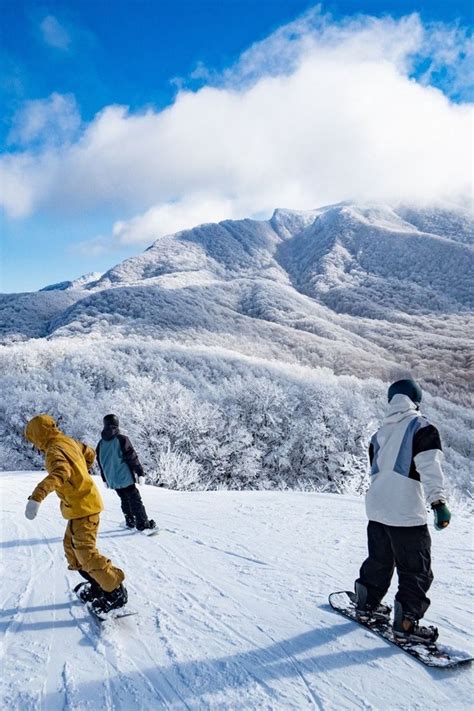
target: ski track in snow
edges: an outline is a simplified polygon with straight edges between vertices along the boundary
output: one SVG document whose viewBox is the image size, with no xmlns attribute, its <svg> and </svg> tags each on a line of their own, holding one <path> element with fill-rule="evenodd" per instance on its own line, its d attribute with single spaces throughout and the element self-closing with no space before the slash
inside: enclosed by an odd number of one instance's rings
<svg viewBox="0 0 474 711">
<path fill-rule="evenodd" d="M 99 548 L 126 571 L 131 606 L 140 615 L 99 624 L 71 592 L 79 577 L 67 571 L 61 544 L 65 526 L 53 494 L 42 504 L 37 518 L 32 523 L 23 517 L 25 502 L 42 473 L 1 473 L 0 478 L 3 505 L 1 540 L 2 587 L 0 628 L 2 632 L 0 696 L 1 707 L 9 710 L 82 711 L 101 709 L 116 711 L 160 709 L 293 709 L 390 711 L 449 707 L 455 711 L 471 708 L 472 669 L 428 670 L 364 630 L 332 613 L 326 601 L 329 592 L 350 587 L 365 554 L 365 518 L 362 500 L 350 497 L 298 493 L 244 492 L 180 493 L 145 487 L 142 491 L 146 506 L 162 528 L 158 536 L 150 539 L 120 528 L 121 516 L 118 497 L 112 491 L 102 491 L 107 509 L 102 515 Z M 432 533 L 435 580 L 428 620 L 440 624 L 442 642 L 472 651 L 472 552 L 468 520 L 454 515 L 452 526 L 441 534 Z"/>
</svg>

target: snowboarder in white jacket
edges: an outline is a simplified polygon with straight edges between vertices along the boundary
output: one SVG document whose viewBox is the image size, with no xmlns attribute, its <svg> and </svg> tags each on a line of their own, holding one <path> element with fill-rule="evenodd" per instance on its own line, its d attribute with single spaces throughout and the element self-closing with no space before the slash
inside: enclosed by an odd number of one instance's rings
<svg viewBox="0 0 474 711">
<path fill-rule="evenodd" d="M 362 565 L 355 587 L 357 609 L 362 614 L 387 613 L 388 609 L 380 603 L 389 588 L 395 566 L 398 574 L 399 585 L 395 600 L 393 629 L 395 636 L 416 641 L 434 641 L 437 636 L 436 628 L 418 625 L 430 604 L 427 594 L 433 580 L 431 565 L 431 540 L 427 525 L 427 503 L 433 509 L 436 529 L 441 530 L 449 524 L 451 516 L 447 507 L 442 464 L 443 455 L 438 430 L 419 411 L 422 395 L 420 386 L 410 378 L 394 382 L 388 389 L 388 410 L 382 426 L 372 437 L 369 447 L 369 456 L 371 468 L 371 484 L 366 496 L 366 510 L 368 518 L 368 557 Z"/>
</svg>

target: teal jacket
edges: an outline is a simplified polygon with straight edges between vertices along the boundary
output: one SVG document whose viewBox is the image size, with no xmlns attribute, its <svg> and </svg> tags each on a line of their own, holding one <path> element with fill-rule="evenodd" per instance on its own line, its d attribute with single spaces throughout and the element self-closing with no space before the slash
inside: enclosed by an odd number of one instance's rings
<svg viewBox="0 0 474 711">
<path fill-rule="evenodd" d="M 117 427 L 106 427 L 102 433 L 102 438 L 96 447 L 97 460 L 102 477 L 109 487 L 113 489 L 119 489 L 127 487 L 135 483 L 139 476 L 144 476 L 144 472 L 137 455 L 129 439 L 120 433 Z"/>
</svg>

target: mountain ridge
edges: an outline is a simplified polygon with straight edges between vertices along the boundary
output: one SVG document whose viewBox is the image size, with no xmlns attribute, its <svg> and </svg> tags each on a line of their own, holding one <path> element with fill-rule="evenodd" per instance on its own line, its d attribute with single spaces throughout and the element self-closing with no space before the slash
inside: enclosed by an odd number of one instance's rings
<svg viewBox="0 0 474 711">
<path fill-rule="evenodd" d="M 101 275 L 93 274 L 70 282 L 68 288 L 50 286 L 35 294 L 0 299 L 0 308 L 5 315 L 4 340 L 14 339 L 12 321 L 19 321 L 18 339 L 33 337 L 81 337 L 91 332 L 104 337 L 132 333 L 140 337 L 177 338 L 183 342 L 233 343 L 238 350 L 266 356 L 280 345 L 283 360 L 328 367 L 362 377 L 368 367 L 371 376 L 384 377 L 398 365 L 410 371 L 414 366 L 422 380 L 429 381 L 434 369 L 441 378 L 447 373 L 456 391 L 465 382 L 469 345 L 466 333 L 474 300 L 470 274 L 474 273 L 474 217 L 465 210 L 416 211 L 412 208 L 345 202 L 308 211 L 277 209 L 269 220 L 225 220 L 219 223 L 209 223 L 159 238 L 143 252 L 122 262 Z M 446 228 L 451 237 L 422 231 L 412 222 Z M 440 338 L 440 328 L 450 328 L 450 344 Z M 42 318 L 39 299 L 48 300 Z M 20 301 L 25 309 L 22 332 Z M 457 224 L 460 240 L 451 238 Z"/>
</svg>

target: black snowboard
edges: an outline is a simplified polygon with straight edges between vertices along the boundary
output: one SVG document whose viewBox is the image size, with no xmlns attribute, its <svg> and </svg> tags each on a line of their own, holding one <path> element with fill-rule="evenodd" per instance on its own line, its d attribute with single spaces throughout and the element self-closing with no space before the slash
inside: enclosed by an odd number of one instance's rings
<svg viewBox="0 0 474 711">
<path fill-rule="evenodd" d="M 334 610 L 372 632 L 416 659 L 427 666 L 441 668 L 452 668 L 473 661 L 474 658 L 466 653 L 447 646 L 443 646 L 433 643 L 410 642 L 397 639 L 393 634 L 391 621 L 387 619 L 383 620 L 371 618 L 362 618 L 356 614 L 354 602 L 354 592 L 342 591 L 329 594 L 329 603 Z"/>
</svg>

